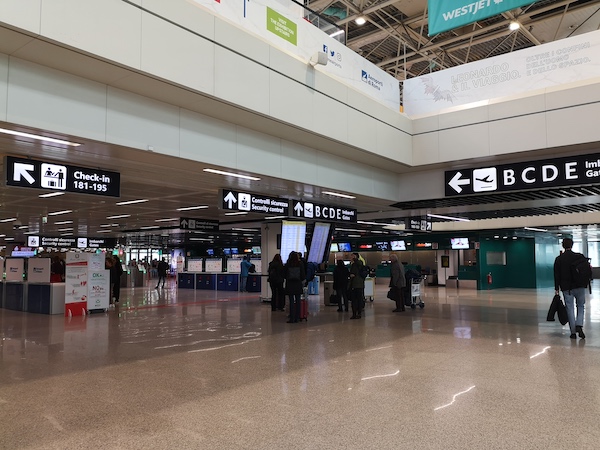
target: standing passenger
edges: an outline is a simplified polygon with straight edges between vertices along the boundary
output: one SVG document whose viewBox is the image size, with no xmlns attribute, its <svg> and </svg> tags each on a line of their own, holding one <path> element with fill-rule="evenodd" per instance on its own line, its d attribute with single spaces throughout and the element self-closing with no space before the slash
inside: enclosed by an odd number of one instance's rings
<svg viewBox="0 0 600 450">
<path fill-rule="evenodd" d="M 155 289 L 158 289 L 160 285 L 162 279 L 162 288 L 164 288 L 165 283 L 167 275 L 168 265 L 166 262 L 164 256 L 159 263 L 157 267 L 158 275 L 158 281 Z"/>
<path fill-rule="evenodd" d="M 112 296 L 114 300 L 115 304 L 118 304 L 120 300 L 120 286 L 121 282 L 120 282 L 123 271 L 121 261 L 117 255 L 113 255 L 113 266 L 111 270 L 115 274 L 110 278 L 113 278 L 112 287 Z"/>
<path fill-rule="evenodd" d="M 304 267 L 297 252 L 291 252 L 287 262 L 286 262 L 284 271 L 286 284 L 285 289 L 289 296 L 290 306 L 290 317 L 287 323 L 296 323 L 300 320 L 301 298 L 302 292 L 303 294 L 304 281 L 306 277 Z"/>
<path fill-rule="evenodd" d="M 270 285 L 272 293 L 271 305 L 272 311 L 280 310 L 283 311 L 285 307 L 284 277 L 284 266 L 280 254 L 275 254 L 272 261 L 269 263 L 268 270 L 268 281 Z"/>
<path fill-rule="evenodd" d="M 338 298 L 338 312 L 344 311 L 348 312 L 349 308 L 348 301 L 348 290 L 349 272 L 347 268 L 344 263 L 344 261 L 340 259 L 337 263 L 333 273 L 333 288 L 337 294 Z"/>
<path fill-rule="evenodd" d="M 404 267 L 399 263 L 398 258 L 396 254 L 391 254 L 390 259 L 392 263 L 391 266 L 391 271 L 390 288 L 393 289 L 395 296 L 396 309 L 393 310 L 393 312 L 398 312 L 405 311 L 404 294 L 404 289 L 406 286 L 406 280 L 404 271 Z"/>
<path fill-rule="evenodd" d="M 247 280 L 249 272 L 250 266 L 252 265 L 249 260 L 249 256 L 244 256 L 240 264 L 240 292 L 247 292 Z"/>
<path fill-rule="evenodd" d="M 358 253 L 352 253 L 352 262 L 350 268 L 350 290 L 352 309 L 352 315 L 349 319 L 360 319 L 362 316 L 362 311 L 364 299 L 364 279 L 361 275 L 363 264 Z"/>
</svg>

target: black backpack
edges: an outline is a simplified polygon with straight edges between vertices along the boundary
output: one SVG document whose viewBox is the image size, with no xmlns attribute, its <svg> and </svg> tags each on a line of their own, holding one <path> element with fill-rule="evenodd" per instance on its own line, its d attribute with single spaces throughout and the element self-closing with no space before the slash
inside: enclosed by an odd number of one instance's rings
<svg viewBox="0 0 600 450">
<path fill-rule="evenodd" d="M 576 258 L 570 265 L 570 270 L 572 287 L 577 288 L 588 287 L 592 278 L 592 271 L 591 266 L 588 260 L 584 255 L 577 253 Z"/>
<path fill-rule="evenodd" d="M 248 269 L 248 272 L 251 273 L 256 273 L 256 268 L 254 264 L 251 264 Z"/>
</svg>

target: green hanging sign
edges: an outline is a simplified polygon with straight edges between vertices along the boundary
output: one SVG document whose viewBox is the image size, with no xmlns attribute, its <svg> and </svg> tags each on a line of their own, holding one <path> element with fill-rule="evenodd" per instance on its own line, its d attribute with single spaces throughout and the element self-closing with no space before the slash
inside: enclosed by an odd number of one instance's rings
<svg viewBox="0 0 600 450">
<path fill-rule="evenodd" d="M 433 35 L 469 24 L 528 4 L 535 3 L 531 0 L 454 0 L 450 1 L 434 0 L 428 0 L 428 32 L 429 36 Z"/>
</svg>

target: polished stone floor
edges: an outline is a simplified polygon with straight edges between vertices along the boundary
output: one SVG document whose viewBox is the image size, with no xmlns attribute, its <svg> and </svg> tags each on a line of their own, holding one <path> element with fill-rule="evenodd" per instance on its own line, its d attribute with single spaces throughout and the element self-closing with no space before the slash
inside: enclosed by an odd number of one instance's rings
<svg viewBox="0 0 600 450">
<path fill-rule="evenodd" d="M 310 316 L 307 322 L 287 325 L 285 312 L 271 312 L 269 303 L 261 303 L 258 294 L 178 290 L 172 283 L 163 291 L 150 288 L 123 289 L 121 306 L 105 314 L 68 318 L 0 310 L 0 449 L 595 449 L 600 448 L 600 301 L 600 290 L 594 290 L 586 306 L 585 340 L 570 340 L 567 328 L 545 320 L 553 290 L 515 290 L 469 291 L 430 287 L 424 289 L 425 308 L 394 314 L 383 283 L 376 285 L 374 302 L 368 302 L 362 320 L 349 320 L 350 313 L 339 313 L 317 296 L 310 297 Z"/>
</svg>

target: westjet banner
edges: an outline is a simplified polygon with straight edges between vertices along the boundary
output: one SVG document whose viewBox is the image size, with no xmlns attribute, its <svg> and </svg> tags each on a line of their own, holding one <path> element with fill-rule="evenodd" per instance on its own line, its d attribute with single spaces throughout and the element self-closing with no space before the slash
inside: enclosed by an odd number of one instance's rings
<svg viewBox="0 0 600 450">
<path fill-rule="evenodd" d="M 574 82 L 600 77 L 600 30 L 577 36 L 471 63 L 409 79 L 404 82 L 404 110 L 407 115 L 414 116 L 436 113 L 443 109 L 491 99 L 504 97 Z"/>
<path fill-rule="evenodd" d="M 430 36 L 475 22 L 528 4 L 535 3 L 531 0 L 454 0 L 450 1 L 434 0 L 428 0 L 428 34 Z"/>
<path fill-rule="evenodd" d="M 304 19 L 304 9 L 295 3 L 281 0 L 222 0 L 192 0 L 216 15 L 234 23 L 248 32 L 259 36 L 274 46 L 306 61 L 317 52 L 325 52 L 328 56 L 328 64 L 315 66 L 315 70 L 322 71 L 335 77 L 341 82 L 354 88 L 396 111 L 400 109 L 400 92 L 399 81 L 375 65 L 360 56 Z"/>
</svg>

